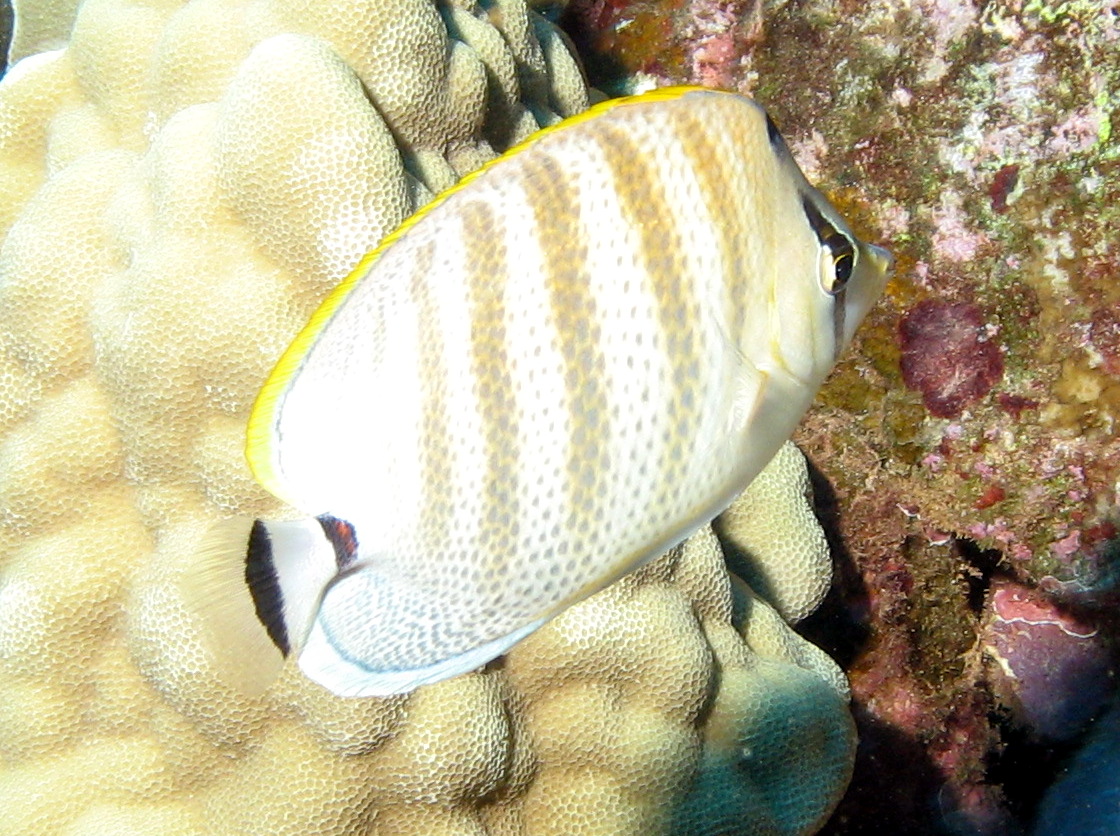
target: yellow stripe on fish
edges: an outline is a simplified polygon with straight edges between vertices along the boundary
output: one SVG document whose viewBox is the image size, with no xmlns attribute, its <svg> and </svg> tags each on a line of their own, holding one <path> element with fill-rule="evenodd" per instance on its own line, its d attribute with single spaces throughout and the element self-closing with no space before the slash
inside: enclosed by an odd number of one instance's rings
<svg viewBox="0 0 1120 836">
<path fill-rule="evenodd" d="M 534 136 L 441 195 L 388 236 L 328 298 L 282 357 L 260 394 L 248 427 L 248 460 L 260 483 L 311 518 L 252 524 L 246 571 L 258 614 L 281 651 L 297 653 L 304 673 L 337 694 L 397 694 L 483 665 L 568 606 L 666 550 L 719 513 L 757 474 L 791 432 L 882 286 L 891 267 L 887 252 L 859 241 L 826 200 L 807 183 L 762 108 L 743 96 L 694 88 L 672 88 L 605 103 Z"/>
</svg>

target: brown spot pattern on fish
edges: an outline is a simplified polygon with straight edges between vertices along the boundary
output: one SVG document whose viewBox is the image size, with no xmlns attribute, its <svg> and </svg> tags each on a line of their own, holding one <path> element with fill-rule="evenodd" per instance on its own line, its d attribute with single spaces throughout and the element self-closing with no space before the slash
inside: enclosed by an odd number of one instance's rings
<svg viewBox="0 0 1120 836">
<path fill-rule="evenodd" d="M 705 125 L 689 110 L 683 108 L 677 116 L 676 137 L 686 158 L 696 163 L 692 168 L 701 193 L 701 203 L 715 222 L 715 229 L 719 247 L 719 270 L 721 310 L 726 312 L 729 323 L 741 321 L 744 302 L 739 271 L 746 260 L 744 256 L 745 243 L 749 238 L 745 231 L 744 216 L 745 201 L 727 186 L 742 175 L 736 166 L 737 156 L 728 152 L 720 141 L 721 137 L 712 135 Z"/>
<path fill-rule="evenodd" d="M 689 222 L 678 213 L 681 207 L 668 196 L 664 180 L 666 173 L 659 162 L 642 153 L 642 147 L 618 126 L 602 124 L 596 138 L 607 164 L 613 188 L 621 203 L 624 221 L 641 235 L 639 262 L 654 297 L 660 335 L 659 351 L 669 360 L 670 388 L 663 396 L 668 415 L 657 472 L 651 475 L 661 489 L 654 506 L 667 518 L 674 512 L 672 498 L 680 493 L 688 463 L 684 454 L 693 441 L 697 412 L 694 389 L 700 385 L 699 308 L 694 289 L 700 277 L 689 275 L 680 256 L 686 247 L 677 230 Z"/>
<path fill-rule="evenodd" d="M 517 491 L 518 451 L 507 442 L 517 435 L 515 405 L 512 398 L 515 383 L 511 374 L 506 318 L 507 314 L 505 298 L 511 267 L 503 236 L 503 220 L 487 202 L 473 201 L 462 208 L 462 233 L 464 246 L 476 256 L 466 266 L 465 282 L 468 294 L 468 313 L 471 323 L 471 368 L 481 421 L 486 469 L 481 482 L 482 513 L 480 530 L 475 545 L 484 558 L 478 570 L 486 575 L 487 603 L 501 597 L 499 585 L 505 577 L 508 566 L 500 556 L 517 552 L 518 518 L 522 512 Z"/>
<path fill-rule="evenodd" d="M 568 449 L 566 466 L 567 518 L 564 522 L 565 534 L 555 543 L 558 561 L 584 575 L 594 553 L 597 516 L 602 514 L 602 475 L 610 471 L 609 450 L 610 428 L 608 404 L 604 386 L 599 303 L 593 295 L 587 265 L 586 231 L 580 219 L 581 194 L 558 160 L 546 153 L 524 160 L 522 185 L 533 214 L 537 242 L 543 255 L 544 273 L 543 279 L 549 298 L 549 308 L 559 341 L 558 345 L 563 361 L 564 402 L 568 429 Z"/>
<path fill-rule="evenodd" d="M 268 438 L 259 423 L 271 421 L 274 451 L 254 450 L 251 459 L 277 485 L 354 524 L 362 553 L 356 569 L 328 583 L 310 625 L 292 623 L 304 672 L 342 694 L 396 693 L 482 665 L 566 607 L 673 545 L 724 507 L 787 437 L 839 349 L 831 329 L 837 300 L 821 291 L 821 248 L 804 214 L 802 198 L 822 202 L 786 156 L 775 153 L 761 109 L 741 97 L 699 90 L 662 91 L 599 109 L 541 135 L 440 198 L 403 226 L 326 303 L 278 366 L 251 437 Z M 870 260 L 855 279 L 863 288 L 851 316 L 860 318 L 880 290 L 889 262 L 881 252 L 859 245 Z"/>
<path fill-rule="evenodd" d="M 776 180 L 772 159 L 765 163 L 754 160 L 747 150 L 752 142 L 751 122 L 762 118 L 755 112 L 741 108 L 720 106 L 712 118 L 720 120 L 734 129 L 720 132 L 712 132 L 691 109 L 680 107 L 675 115 L 679 124 L 677 135 L 689 157 L 697 162 L 693 169 L 701 184 L 705 203 L 715 224 L 724 261 L 722 298 L 728 337 L 736 346 L 766 333 L 768 322 L 757 318 L 758 311 L 767 309 L 771 301 L 757 291 L 772 291 L 757 281 L 768 265 L 764 264 L 765 251 L 756 245 L 758 238 L 775 235 L 773 220 L 756 201 L 754 191 L 729 188 L 730 183 L 753 183 L 764 193 Z"/>
<path fill-rule="evenodd" d="M 447 384 L 444 355 L 447 348 L 444 335 L 438 325 L 437 300 L 433 298 L 433 287 L 424 280 L 433 268 L 437 247 L 436 242 L 428 241 L 419 247 L 413 272 L 409 282 L 409 294 L 414 302 L 418 334 L 418 347 L 416 361 L 416 377 L 418 381 L 421 419 L 418 467 L 421 473 L 422 499 L 426 512 L 421 519 L 424 538 L 445 539 L 451 534 L 453 520 L 452 471 L 451 467 L 454 442 L 450 426 L 450 418 L 446 395 Z"/>
</svg>

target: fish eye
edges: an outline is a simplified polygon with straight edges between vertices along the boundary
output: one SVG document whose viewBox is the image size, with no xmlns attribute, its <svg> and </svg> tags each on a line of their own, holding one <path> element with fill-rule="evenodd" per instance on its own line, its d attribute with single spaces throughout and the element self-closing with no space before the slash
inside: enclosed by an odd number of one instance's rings
<svg viewBox="0 0 1120 836">
<path fill-rule="evenodd" d="M 837 293 L 845 286 L 851 277 L 855 266 L 856 256 L 856 251 L 851 241 L 841 233 L 835 232 L 825 241 L 825 245 L 831 253 L 833 280 L 826 289 L 831 293 Z"/>
<path fill-rule="evenodd" d="M 825 217 L 809 195 L 803 195 L 802 206 L 807 219 L 821 246 L 820 278 L 822 289 L 832 295 L 838 294 L 846 286 L 854 271 L 858 255 L 854 244 L 850 238 L 838 229 Z"/>
</svg>

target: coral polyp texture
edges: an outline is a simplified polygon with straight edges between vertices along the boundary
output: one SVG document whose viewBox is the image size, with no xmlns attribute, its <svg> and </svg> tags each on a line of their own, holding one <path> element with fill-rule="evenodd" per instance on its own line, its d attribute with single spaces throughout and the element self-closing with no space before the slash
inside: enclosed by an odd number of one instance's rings
<svg viewBox="0 0 1120 836">
<path fill-rule="evenodd" d="M 426 197 L 537 128 L 587 106 L 588 91 L 560 33 L 519 1 L 264 2 L 92 0 L 84 3 L 19 4 L 12 65 L 0 85 L 0 794 L 0 832 L 17 834 L 497 834 L 810 833 L 829 815 L 850 775 L 855 740 L 842 673 L 824 654 L 797 636 L 774 608 L 726 572 L 721 546 L 711 529 L 567 612 L 486 669 L 389 699 L 341 699 L 308 682 L 291 664 L 267 693 L 250 698 L 226 686 L 207 623 L 178 592 L 188 559 L 214 523 L 233 514 L 279 517 L 291 513 L 253 482 L 242 454 L 248 410 L 270 367 L 328 290 Z M 783 612 L 811 610 L 827 585 L 830 565 L 806 499 L 804 460 L 792 449 L 775 465 L 778 484 L 754 506 L 783 508 L 757 544 L 732 521 L 725 532 L 747 562 L 791 575 L 770 582 Z"/>
</svg>

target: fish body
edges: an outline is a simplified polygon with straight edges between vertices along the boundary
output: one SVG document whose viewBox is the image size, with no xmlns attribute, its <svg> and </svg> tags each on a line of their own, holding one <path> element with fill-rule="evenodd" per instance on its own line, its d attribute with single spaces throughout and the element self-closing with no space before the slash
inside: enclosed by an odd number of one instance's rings
<svg viewBox="0 0 1120 836">
<path fill-rule="evenodd" d="M 757 474 L 789 435 L 886 280 L 891 256 L 858 240 L 826 200 L 805 180 L 763 109 L 743 96 L 694 88 L 671 88 L 602 105 L 536 135 L 441 195 L 391 235 L 330 295 L 280 360 L 258 398 L 249 423 L 247 457 L 258 481 L 309 518 L 251 525 L 246 573 L 259 617 L 282 652 L 297 653 L 303 672 L 338 695 L 394 694 L 473 669 L 502 653 L 562 610 L 668 549 L 716 516 Z"/>
</svg>

